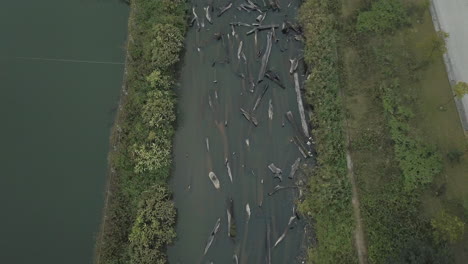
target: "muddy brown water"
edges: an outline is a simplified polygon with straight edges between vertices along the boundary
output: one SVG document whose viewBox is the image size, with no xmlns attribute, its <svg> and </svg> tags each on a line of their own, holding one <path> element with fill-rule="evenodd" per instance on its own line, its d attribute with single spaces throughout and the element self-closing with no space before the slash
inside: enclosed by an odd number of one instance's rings
<svg viewBox="0 0 468 264">
<path fill-rule="evenodd" d="M 209 24 L 205 17 L 204 7 L 211 3 L 203 0 L 193 0 L 192 3 L 200 20 L 204 19 L 204 27 L 198 31 L 196 23 L 188 32 L 186 39 L 186 52 L 183 59 L 180 80 L 177 90 L 178 96 L 178 125 L 175 138 L 173 178 L 171 184 L 178 213 L 177 240 L 168 250 L 170 263 L 233 263 L 233 255 L 237 256 L 240 263 L 268 263 L 268 250 L 271 255 L 271 263 L 300 263 L 305 243 L 305 226 L 303 219 L 295 220 L 288 227 L 288 223 L 293 214 L 294 201 L 299 197 L 299 190 L 295 188 L 282 190 L 269 197 L 275 185 L 294 186 L 301 177 L 303 166 L 313 166 L 312 159 L 304 160 L 296 145 L 291 141 L 293 137 L 300 134 L 286 119 L 285 113 L 291 110 L 299 126 L 299 114 L 293 78 L 289 73 L 290 59 L 303 55 L 303 47 L 299 41 L 294 40 L 294 34 L 284 35 L 279 28 L 275 31 L 278 41 L 273 44 L 268 68 L 278 73 L 286 88 L 282 88 L 265 78 L 251 93 L 251 81 L 256 83 L 261 64 L 257 52 L 266 50 L 268 30 L 258 32 L 256 46 L 254 34 L 247 36 L 250 27 L 234 26 L 234 36 L 229 22 L 255 23 L 259 12 L 238 11 L 238 7 L 243 1 L 234 2 L 233 7 L 220 17 L 216 16 L 218 7 L 226 5 L 228 1 L 213 1 L 214 11 L 210 13 L 214 24 Z M 281 12 L 268 11 L 263 24 L 281 24 L 286 19 L 294 22 L 299 2 L 280 1 Z M 257 97 L 262 91 L 265 84 L 270 86 L 254 114 L 259 123 L 256 127 L 242 116 L 240 107 L 250 113 Z M 235 238 L 228 237 L 227 212 L 229 198 L 233 200 L 233 214 L 237 230 Z M 222 219 L 221 225 L 210 248 L 204 256 L 205 246 L 218 218 Z M 267 167 L 271 162 L 283 170 L 283 182 L 278 181 Z M 303 160 L 294 180 L 287 179 L 292 165 L 299 156 Z M 216 174 L 220 182 L 220 188 L 216 190 L 208 175 L 211 170 Z M 236 56 L 241 40 L 247 63 Z M 225 164 L 227 158 L 234 178 L 231 183 Z M 275 243 L 287 228 L 287 233 L 283 241 L 273 248 Z M 268 109 L 270 99 L 273 107 L 273 119 L 269 119 Z M 302 65 L 299 69 L 300 83 L 305 79 Z M 222 39 L 217 41 L 213 37 L 215 33 L 222 33 Z M 250 205 L 251 215 L 248 220 L 246 204 Z M 256 1 L 262 10 L 266 10 L 262 1 Z M 268 226 L 270 230 L 270 241 L 266 241 Z M 207 147 L 207 138 L 209 142 L 209 151 Z"/>
</svg>

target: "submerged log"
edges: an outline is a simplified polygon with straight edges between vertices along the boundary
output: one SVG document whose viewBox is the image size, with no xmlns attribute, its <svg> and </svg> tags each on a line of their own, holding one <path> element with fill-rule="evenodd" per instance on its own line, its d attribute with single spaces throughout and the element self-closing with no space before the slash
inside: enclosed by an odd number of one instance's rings
<svg viewBox="0 0 468 264">
<path fill-rule="evenodd" d="M 245 207 L 245 208 L 247 215 L 247 222 L 248 222 L 250 218 L 251 212 L 250 207 L 248 202 Z"/>
<path fill-rule="evenodd" d="M 267 91 L 269 87 L 269 84 L 268 83 L 264 85 L 262 93 L 259 95 L 256 101 L 252 111 L 253 113 L 256 110 L 265 94 Z"/>
<path fill-rule="evenodd" d="M 234 213 L 233 207 L 234 207 L 232 198 L 231 200 L 230 198 L 227 205 L 227 209 L 228 227 L 228 236 L 231 237 L 236 237 L 236 226 L 235 222 Z"/>
<path fill-rule="evenodd" d="M 259 74 L 257 82 L 261 82 L 262 81 L 265 74 L 269 58 L 271 52 L 272 44 L 272 32 L 268 32 L 267 37 L 267 46 L 266 51 L 263 56 L 262 59 L 262 63 Z"/>
<path fill-rule="evenodd" d="M 268 196 L 271 196 L 277 192 L 281 190 L 290 189 L 297 189 L 300 187 L 296 186 L 282 186 L 278 185 L 274 187 L 272 192 L 268 193 Z"/>
<path fill-rule="evenodd" d="M 228 4 L 224 7 L 221 8 L 220 11 L 217 16 L 219 17 L 231 8 L 233 4 L 231 3 Z"/>
<path fill-rule="evenodd" d="M 275 83 L 279 86 L 284 89 L 286 88 L 279 77 L 276 73 L 270 70 L 268 70 L 265 74 L 266 77 Z"/>
</svg>

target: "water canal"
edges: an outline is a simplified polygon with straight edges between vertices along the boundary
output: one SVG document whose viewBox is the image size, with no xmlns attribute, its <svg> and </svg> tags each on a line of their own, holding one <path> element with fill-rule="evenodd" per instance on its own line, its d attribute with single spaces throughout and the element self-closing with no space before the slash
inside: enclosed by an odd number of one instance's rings
<svg viewBox="0 0 468 264">
<path fill-rule="evenodd" d="M 0 189 L 0 205 L 2 209 L 0 220 L 0 263 L 31 264 L 76 264 L 92 263 L 95 236 L 98 231 L 104 199 L 104 188 L 106 179 L 108 144 L 110 131 L 121 88 L 128 13 L 128 6 L 117 0 L 21 0 L 17 1 L 3 1 L 0 10 L 0 78 L 1 89 L 0 108 L 2 123 L 0 134 L 0 162 L 1 166 Z"/>
<path fill-rule="evenodd" d="M 286 118 L 286 112 L 291 111 L 297 123 L 300 124 L 293 75 L 289 74 L 290 66 L 289 59 L 300 57 L 303 51 L 300 42 L 294 39 L 296 35 L 291 29 L 289 34 L 282 34 L 281 27 L 284 20 L 294 21 L 297 12 L 298 1 L 279 0 L 280 12 L 268 11 L 262 25 L 278 24 L 279 28 L 275 30 L 268 68 L 278 75 L 285 89 L 266 78 L 253 88 L 252 83 L 256 84 L 265 51 L 267 46 L 267 37 L 271 30 L 260 31 L 256 34 L 245 35 L 252 28 L 247 26 L 230 26 L 231 22 L 255 23 L 260 12 L 237 10 L 242 1 L 234 2 L 232 8 L 217 18 L 218 8 L 227 5 L 228 1 L 191 0 L 201 25 L 199 31 L 196 21 L 186 36 L 186 50 L 181 72 L 181 79 L 177 89 L 178 97 L 178 125 L 175 140 L 172 186 L 178 211 L 177 240 L 168 250 L 170 263 L 232 263 L 237 256 L 239 263 L 298 263 L 305 243 L 305 225 L 302 219 L 295 219 L 294 202 L 300 194 L 297 188 L 283 189 L 270 196 L 276 186 L 295 186 L 301 178 L 304 166 L 312 167 L 312 159 L 304 159 L 293 140 L 296 135 L 302 143 L 306 141 L 298 128 L 291 125 Z M 231 206 L 232 199 L 232 214 L 236 226 L 235 235 L 229 233 L 227 212 Z M 205 255 L 208 239 L 218 219 L 221 225 Z M 292 165 L 299 157 L 302 161 L 299 169 L 293 179 L 288 178 Z M 267 167 L 272 163 L 282 170 L 282 183 Z M 258 122 L 257 127 L 240 113 L 241 108 L 254 116 Z M 204 6 L 213 5 L 215 9 L 211 13 L 213 25 L 206 19 Z M 211 171 L 218 176 L 220 188 L 216 189 L 208 176 Z M 269 88 L 255 111 L 251 111 L 267 83 Z M 304 81 L 304 69 L 299 66 L 299 84 Z M 287 229 L 284 238 L 275 248 L 275 244 Z M 227 162 L 232 173 L 232 183 L 229 176 Z M 245 208 L 248 203 L 250 210 L 250 218 Z M 221 32 L 222 37 L 218 40 L 214 36 Z M 257 1 L 263 11 L 264 2 Z"/>
</svg>

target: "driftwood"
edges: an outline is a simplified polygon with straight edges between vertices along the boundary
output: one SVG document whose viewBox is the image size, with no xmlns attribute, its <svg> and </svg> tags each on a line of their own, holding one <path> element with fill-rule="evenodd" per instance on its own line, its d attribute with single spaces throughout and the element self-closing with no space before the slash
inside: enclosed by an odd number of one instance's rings
<svg viewBox="0 0 468 264">
<path fill-rule="evenodd" d="M 268 165 L 268 167 L 272 173 L 277 174 L 282 174 L 282 170 L 274 165 L 274 163 L 272 163 Z"/>
<path fill-rule="evenodd" d="M 240 26 L 251 27 L 251 25 L 243 22 L 231 22 L 230 25 L 236 26 Z"/>
<path fill-rule="evenodd" d="M 296 71 L 294 74 L 295 89 L 297 97 L 298 106 L 301 119 L 302 127 L 304 135 L 308 138 L 309 138 L 309 133 L 307 123 L 306 124 L 304 109 L 302 101 L 300 88 L 299 83 L 299 79 L 298 74 Z"/>
<path fill-rule="evenodd" d="M 254 112 L 256 110 L 265 94 L 267 91 L 269 87 L 269 84 L 265 84 L 262 92 L 258 97 L 253 108 L 252 112 Z"/>
<path fill-rule="evenodd" d="M 240 110 L 242 114 L 245 118 L 256 126 L 258 126 L 258 122 L 256 118 L 252 116 L 243 109 L 241 107 Z"/>
<path fill-rule="evenodd" d="M 263 56 L 262 59 L 262 63 L 259 74 L 257 82 L 261 82 L 262 81 L 264 76 L 265 76 L 266 69 L 271 51 L 272 45 L 272 33 L 270 32 L 268 32 L 267 37 L 267 46 L 266 51 Z"/>
</svg>

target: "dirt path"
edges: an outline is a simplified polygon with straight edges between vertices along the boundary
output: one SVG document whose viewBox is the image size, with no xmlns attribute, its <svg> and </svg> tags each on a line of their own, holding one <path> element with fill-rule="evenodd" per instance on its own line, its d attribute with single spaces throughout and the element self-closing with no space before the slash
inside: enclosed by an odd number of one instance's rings
<svg viewBox="0 0 468 264">
<path fill-rule="evenodd" d="M 352 187 L 352 203 L 354 216 L 356 225 L 355 232 L 355 237 L 356 249 L 358 254 L 359 262 L 361 264 L 368 264 L 367 257 L 367 248 L 364 233 L 361 215 L 360 212 L 360 206 L 357 187 L 353 169 L 353 165 L 350 154 L 349 150 L 347 150 L 346 154 L 348 173 Z"/>
</svg>

